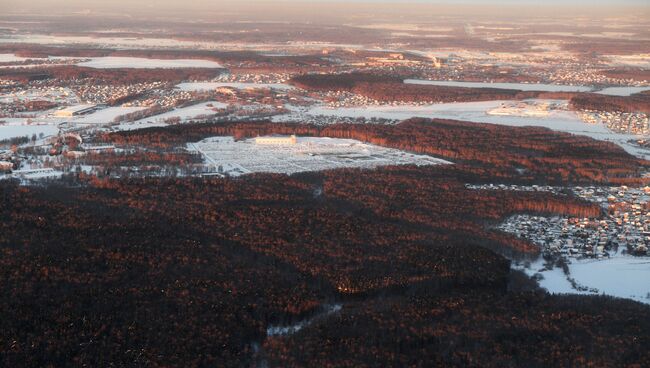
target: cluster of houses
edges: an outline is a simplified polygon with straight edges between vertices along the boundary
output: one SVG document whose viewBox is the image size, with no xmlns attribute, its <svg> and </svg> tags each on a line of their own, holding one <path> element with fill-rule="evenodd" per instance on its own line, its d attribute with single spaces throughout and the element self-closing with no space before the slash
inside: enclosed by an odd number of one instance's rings
<svg viewBox="0 0 650 368">
<path fill-rule="evenodd" d="M 645 135 L 650 134 L 650 120 L 648 114 L 642 113 L 607 112 L 587 110 L 580 113 L 582 120 L 588 123 L 597 124 L 601 123 L 606 125 L 611 130 L 615 132 L 624 134 Z"/>
<path fill-rule="evenodd" d="M 539 245 L 544 253 L 558 254 L 574 257 L 604 258 L 620 251 L 639 256 L 650 255 L 650 187 L 639 188 L 617 187 L 580 187 L 570 188 L 535 186 L 496 185 L 467 186 L 472 189 L 546 191 L 562 195 L 574 195 L 586 200 L 598 203 L 604 211 L 602 218 L 580 218 L 556 216 L 547 217 L 523 214 L 511 217 L 497 227 L 501 230 L 529 240 Z"/>
<path fill-rule="evenodd" d="M 86 101 L 90 103 L 106 103 L 107 101 L 116 100 L 130 96 L 139 95 L 152 90 L 164 88 L 166 82 L 147 82 L 145 83 L 137 83 L 121 85 L 93 84 L 83 83 L 79 83 L 73 86 L 74 91 L 81 101 Z"/>
</svg>

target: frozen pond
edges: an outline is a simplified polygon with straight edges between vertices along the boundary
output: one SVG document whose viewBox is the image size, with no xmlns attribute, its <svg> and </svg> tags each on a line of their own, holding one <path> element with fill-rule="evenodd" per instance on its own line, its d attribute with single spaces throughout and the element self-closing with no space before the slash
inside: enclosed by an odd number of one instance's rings
<svg viewBox="0 0 650 368">
<path fill-rule="evenodd" d="M 189 82 L 178 84 L 177 87 L 185 91 L 202 91 L 213 90 L 218 88 L 227 87 L 237 89 L 257 89 L 268 88 L 282 90 L 292 89 L 293 87 L 287 84 L 279 83 L 247 83 L 225 82 Z"/>
<path fill-rule="evenodd" d="M 119 68 L 138 68 L 142 69 L 159 68 L 223 68 L 220 64 L 214 61 L 194 59 L 155 59 L 132 57 L 97 57 L 85 62 L 77 64 L 79 66 L 104 69 Z"/>
<path fill-rule="evenodd" d="M 548 84 L 516 83 L 498 83 L 476 82 L 446 81 L 433 81 L 427 80 L 407 79 L 403 82 L 407 84 L 431 85 L 457 87 L 472 88 L 486 88 L 509 89 L 525 91 L 563 92 L 587 92 L 592 91 L 592 87 L 580 86 L 572 86 Z"/>
</svg>

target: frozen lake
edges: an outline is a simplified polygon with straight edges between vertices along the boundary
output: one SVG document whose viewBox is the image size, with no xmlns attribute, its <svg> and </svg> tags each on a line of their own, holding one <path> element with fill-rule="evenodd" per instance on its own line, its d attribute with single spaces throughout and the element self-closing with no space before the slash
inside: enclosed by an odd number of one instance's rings
<svg viewBox="0 0 650 368">
<path fill-rule="evenodd" d="M 214 61 L 194 59 L 155 59 L 132 57 L 96 57 L 98 58 L 93 58 L 89 61 L 76 64 L 79 66 L 102 69 L 123 68 L 138 68 L 142 69 L 161 68 L 165 68 L 169 69 L 174 68 L 222 68 L 222 65 Z"/>
<path fill-rule="evenodd" d="M 403 82 L 407 84 L 431 85 L 457 87 L 472 88 L 486 88 L 511 89 L 525 91 L 563 92 L 587 92 L 592 91 L 592 87 L 580 86 L 572 86 L 548 84 L 516 83 L 498 83 L 476 82 L 446 81 L 436 81 L 412 79 L 407 79 Z"/>
</svg>

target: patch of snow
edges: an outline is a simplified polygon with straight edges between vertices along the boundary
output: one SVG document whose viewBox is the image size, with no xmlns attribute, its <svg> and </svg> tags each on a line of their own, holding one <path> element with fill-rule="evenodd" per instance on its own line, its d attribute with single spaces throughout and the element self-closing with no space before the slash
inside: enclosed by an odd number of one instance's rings
<svg viewBox="0 0 650 368">
<path fill-rule="evenodd" d="M 224 103 L 215 101 L 210 101 L 176 109 L 160 114 L 128 123 L 123 123 L 117 126 L 116 129 L 121 130 L 132 130 L 151 127 L 167 126 L 166 119 L 177 117 L 184 121 L 196 118 L 202 115 L 209 115 L 215 113 L 214 109 L 222 109 L 227 107 L 228 105 Z"/>
</svg>

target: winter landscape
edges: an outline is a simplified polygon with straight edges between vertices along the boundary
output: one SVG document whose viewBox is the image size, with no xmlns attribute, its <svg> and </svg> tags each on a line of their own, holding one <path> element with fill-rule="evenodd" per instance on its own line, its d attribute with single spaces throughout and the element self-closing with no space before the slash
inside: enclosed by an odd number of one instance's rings
<svg viewBox="0 0 650 368">
<path fill-rule="evenodd" d="M 465 2 L 425 1 L 278 2 L 264 1 L 111 2 L 66 0 L 61 2 L 7 0 L 0 3 L 0 313 L 0 367 L 118 366 L 128 367 L 650 367 L 650 7 L 644 1 L 509 3 L 481 0 Z"/>
</svg>

